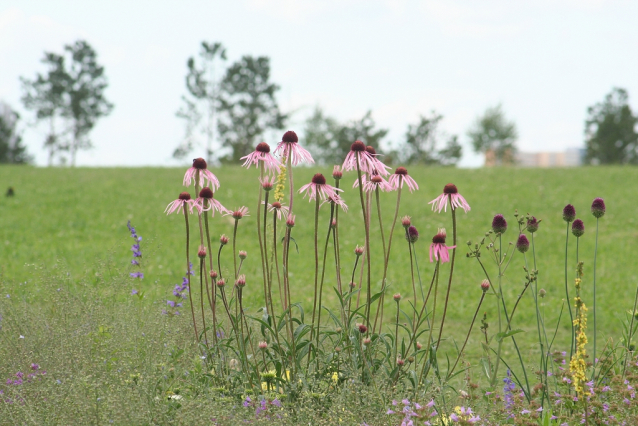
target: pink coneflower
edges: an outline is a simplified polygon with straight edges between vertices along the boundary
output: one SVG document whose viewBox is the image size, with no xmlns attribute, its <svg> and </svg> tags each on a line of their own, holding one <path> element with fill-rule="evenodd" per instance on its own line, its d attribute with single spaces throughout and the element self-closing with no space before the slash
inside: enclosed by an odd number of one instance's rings
<svg viewBox="0 0 638 426">
<path fill-rule="evenodd" d="M 244 206 L 243 206 L 238 209 L 234 211 L 227 211 L 226 215 L 231 215 L 234 219 L 239 220 L 243 218 L 245 216 L 249 216 L 248 212 L 248 208 Z"/>
<path fill-rule="evenodd" d="M 282 156 L 283 157 L 290 157 L 292 165 L 297 165 L 304 160 L 307 163 L 315 163 L 310 153 L 298 144 L 298 137 L 294 131 L 287 131 L 283 136 L 281 141 L 277 146 L 274 153 Z"/>
<path fill-rule="evenodd" d="M 341 168 L 345 171 L 357 170 L 357 155 L 359 158 L 359 166 L 361 171 L 367 173 L 372 173 L 376 168 L 375 158 L 370 153 L 366 151 L 366 147 L 364 143 L 358 140 L 351 145 L 351 149 L 347 155 Z"/>
<path fill-rule="evenodd" d="M 202 186 L 210 186 L 215 192 L 219 187 L 220 185 L 218 180 L 214 174 L 208 170 L 206 161 L 202 158 L 197 158 L 193 160 L 193 166 L 187 170 L 183 182 L 184 186 L 191 186 L 191 181 L 198 182 Z M 205 185 L 207 181 L 209 185 Z"/>
<path fill-rule="evenodd" d="M 449 247 L 445 245 L 446 239 L 446 232 L 444 228 L 442 228 L 438 230 L 438 232 L 433 238 L 430 247 L 430 262 L 434 262 L 433 258 L 438 261 L 439 259 L 441 263 L 449 262 L 449 254 L 448 250 L 456 248 L 456 246 L 451 246 Z"/>
<path fill-rule="evenodd" d="M 326 178 L 320 173 L 318 173 L 313 176 L 311 183 L 305 185 L 300 188 L 299 193 L 304 193 L 304 199 L 307 194 L 309 197 L 309 201 L 314 200 L 319 196 L 320 200 L 324 200 L 328 197 L 333 197 L 333 199 L 340 199 L 336 192 L 337 191 L 342 191 L 341 189 L 332 187 L 326 183 Z"/>
<path fill-rule="evenodd" d="M 371 177 L 367 175 L 363 175 L 361 180 L 363 185 L 364 192 L 374 192 L 378 187 L 380 191 L 388 192 L 386 191 L 392 191 L 394 188 L 382 177 L 375 170 L 372 174 Z M 356 178 L 353 184 L 353 188 L 357 188 L 359 185 L 359 180 Z"/>
<path fill-rule="evenodd" d="M 174 212 L 180 213 L 182 209 L 188 207 L 191 214 L 195 206 L 199 211 L 200 207 L 194 202 L 196 201 L 191 199 L 190 193 L 186 192 L 182 192 L 177 199 L 170 203 L 165 210 L 166 214 L 170 214 Z"/>
<path fill-rule="evenodd" d="M 341 170 L 341 166 L 339 165 L 334 165 L 333 169 L 333 173 L 332 175 L 335 180 L 339 180 L 342 178 L 343 174 Z"/>
<path fill-rule="evenodd" d="M 326 203 L 332 203 L 337 205 L 341 207 L 344 212 L 347 212 L 348 208 L 343 199 L 337 194 L 333 195 L 335 196 L 328 196 L 325 201 L 321 202 L 321 206 Z"/>
<path fill-rule="evenodd" d="M 206 211 L 210 210 L 213 218 L 216 210 L 220 213 L 230 213 L 218 200 L 214 199 L 214 194 L 212 190 L 208 187 L 204 187 L 200 192 L 198 198 L 194 201 L 199 211 Z"/>
<path fill-rule="evenodd" d="M 432 209 L 438 211 L 439 213 L 444 209 L 446 212 L 448 199 L 449 199 L 450 203 L 452 209 L 462 208 L 466 213 L 470 210 L 470 206 L 466 201 L 463 196 L 460 195 L 456 186 L 450 183 L 445 186 L 442 194 L 427 204 L 433 204 Z"/>
<path fill-rule="evenodd" d="M 263 189 L 267 192 L 271 190 L 274 187 L 275 181 L 273 177 L 272 177 L 267 176 L 262 179 L 261 177 L 259 180 L 261 184 Z"/>
<path fill-rule="evenodd" d="M 389 178 L 389 183 L 393 189 L 397 189 L 403 186 L 404 182 L 408 187 L 411 193 L 412 192 L 419 189 L 418 185 L 414 179 L 408 175 L 408 170 L 404 167 L 398 167 L 395 171 Z"/>
<path fill-rule="evenodd" d="M 270 152 L 270 146 L 264 142 L 260 142 L 256 147 L 254 151 L 248 155 L 240 158 L 240 160 L 245 160 L 242 166 L 244 166 L 248 168 L 252 165 L 258 166 L 259 161 L 263 161 L 263 163 L 266 169 L 274 174 L 279 172 L 280 163 Z"/>
<path fill-rule="evenodd" d="M 267 208 L 269 212 L 276 212 L 277 218 L 280 221 L 283 216 L 284 220 L 288 216 L 289 212 L 289 207 L 283 206 L 280 202 L 276 201 L 275 202 L 267 204 Z M 262 201 L 262 204 L 266 204 L 265 201 Z"/>
<path fill-rule="evenodd" d="M 374 165 L 374 169 L 379 175 L 386 176 L 390 174 L 387 169 L 391 169 L 378 159 L 379 153 L 378 155 L 374 147 L 370 146 L 366 146 L 366 152 L 372 156 L 372 160 Z"/>
</svg>

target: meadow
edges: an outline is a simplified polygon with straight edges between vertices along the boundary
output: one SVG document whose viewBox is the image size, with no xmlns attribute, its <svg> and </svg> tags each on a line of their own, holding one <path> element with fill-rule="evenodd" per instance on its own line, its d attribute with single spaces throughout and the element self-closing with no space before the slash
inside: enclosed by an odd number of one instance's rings
<svg viewBox="0 0 638 426">
<path fill-rule="evenodd" d="M 0 198 L 0 327 L 0 389 L 11 392 L 2 382 L 34 364 L 46 369 L 46 376 L 34 375 L 32 389 L 22 393 L 22 404 L 0 404 L 0 424 L 166 424 L 187 424 L 204 419 L 221 424 L 237 424 L 240 418 L 259 423 L 253 412 L 228 416 L 247 408 L 243 395 L 230 395 L 207 383 L 212 373 L 204 371 L 186 314 L 176 317 L 161 315 L 173 289 L 185 276 L 183 217 L 164 214 L 164 209 L 182 190 L 183 168 L 91 168 L 62 169 L 4 166 L 0 168 L 0 188 L 14 187 L 15 196 Z M 422 277 L 428 282 L 434 267 L 428 258 L 428 247 L 438 228 L 451 228 L 449 214 L 433 213 L 428 203 L 440 194 L 445 184 L 453 182 L 471 206 L 471 212 L 458 212 L 458 248 L 444 340 L 440 352 L 455 355 L 455 345 L 462 343 L 482 292 L 483 272 L 475 259 L 466 258 L 468 240 L 475 244 L 486 235 L 495 214 L 504 214 L 511 226 L 502 239 L 516 243 L 515 211 L 543 220 L 534 238 L 538 267 L 538 286 L 547 292 L 541 303 L 547 325 L 556 323 L 565 300 L 565 223 L 561 216 L 564 205 L 571 203 L 587 228 L 579 243 L 580 260 L 584 261 L 582 298 L 591 306 L 591 283 L 596 220 L 589 211 L 593 198 L 604 197 L 608 211 L 600 221 L 597 272 L 598 342 L 618 342 L 627 313 L 632 309 L 638 274 L 633 258 L 638 251 L 637 209 L 634 198 L 638 169 L 621 167 L 589 167 L 566 169 L 519 169 L 515 168 L 467 169 L 413 167 L 408 171 L 421 188 L 413 193 L 403 192 L 399 216 L 409 215 L 421 235 L 415 246 Z M 259 189 L 257 170 L 234 167 L 211 168 L 222 184 L 215 196 L 229 210 L 247 205 L 250 215 L 241 220 L 237 234 L 237 249 L 249 253 L 241 271 L 246 274 L 245 309 L 256 313 L 263 299 L 255 214 Z M 377 391 L 351 388 L 332 397 L 329 410 L 318 396 L 306 395 L 294 415 L 283 411 L 280 421 L 295 424 L 394 424 L 384 416 L 390 396 L 379 398 Z M 311 311 L 314 274 L 313 204 L 296 197 L 295 249 L 290 254 L 291 297 Z M 351 188 L 355 173 L 345 173 L 341 186 L 350 212 L 340 214 L 342 274 L 349 276 L 355 260 L 354 247 L 364 243 L 358 192 Z M 406 300 L 412 297 L 410 262 L 404 229 L 399 224 L 395 231 L 388 275 L 388 294 L 401 293 Z M 525 331 L 516 336 L 526 361 L 539 353 L 533 297 L 527 292 L 517 310 L 515 326 Z M 524 262 L 517 252 L 503 280 L 504 297 L 512 302 L 522 290 L 525 281 Z M 129 277 L 132 242 L 126 222 L 130 221 L 143 239 L 141 243 L 143 279 Z M 334 264 L 328 256 L 324 305 L 336 306 Z M 233 218 L 215 215 L 211 223 L 212 236 L 233 235 Z M 301 187 L 318 171 L 330 177 L 332 168 L 300 167 L 295 169 L 295 187 Z M 481 357 L 481 333 L 475 325 L 468 343 L 464 360 Z M 381 193 L 384 227 L 388 227 L 394 215 L 395 193 Z M 563 315 L 554 346 L 560 350 L 569 346 L 569 323 Z M 496 321 L 496 299 L 488 297 L 481 308 L 492 328 Z M 380 287 L 383 263 L 373 258 L 372 275 L 376 288 Z M 381 238 L 373 213 L 370 239 L 373 253 Z M 467 369 L 465 383 L 484 381 L 478 367 Z M 573 239 L 567 269 L 571 286 L 576 265 Z M 328 209 L 320 210 L 320 236 L 327 230 Z M 224 251 L 224 265 L 232 265 L 232 252 Z M 395 320 L 389 315 L 384 318 L 386 328 L 392 330 Z M 387 296 L 384 308 L 391 313 L 395 302 Z M 504 345 L 504 356 L 513 356 L 512 345 Z"/>
</svg>

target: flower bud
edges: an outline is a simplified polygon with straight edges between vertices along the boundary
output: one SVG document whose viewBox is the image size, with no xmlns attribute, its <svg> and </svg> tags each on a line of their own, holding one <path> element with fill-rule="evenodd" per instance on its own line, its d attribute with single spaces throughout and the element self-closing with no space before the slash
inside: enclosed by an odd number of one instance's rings
<svg viewBox="0 0 638 426">
<path fill-rule="evenodd" d="M 419 233 L 416 227 L 412 226 L 408 226 L 406 238 L 410 243 L 414 243 L 418 240 L 419 236 Z"/>
<path fill-rule="evenodd" d="M 528 239 L 525 234 L 520 234 L 516 243 L 516 247 L 519 252 L 524 253 L 528 251 L 530 244 Z"/>
<path fill-rule="evenodd" d="M 337 220 L 335 219 L 333 219 L 330 226 L 332 227 L 330 228 L 334 228 L 332 229 L 336 228 L 337 224 Z"/>
<path fill-rule="evenodd" d="M 563 215 L 563 219 L 568 223 L 573 221 L 574 220 L 576 216 L 576 212 L 574 206 L 570 204 L 569 204 L 564 207 L 562 215 Z"/>
<path fill-rule="evenodd" d="M 503 215 L 502 214 L 498 214 L 494 216 L 492 223 L 492 228 L 494 232 L 498 234 L 498 233 L 503 234 L 507 229 L 507 223 Z"/>
<path fill-rule="evenodd" d="M 265 341 L 260 341 L 258 344 L 259 349 L 262 350 L 266 350 L 268 347 L 268 343 Z"/>
<path fill-rule="evenodd" d="M 413 356 L 409 356 L 411 357 L 407 357 L 409 358 L 407 359 L 409 363 L 413 363 L 415 359 Z"/>
<path fill-rule="evenodd" d="M 490 282 L 486 279 L 484 279 L 481 284 L 481 290 L 482 288 L 483 292 L 487 292 L 489 290 L 490 286 Z"/>
<path fill-rule="evenodd" d="M 244 274 L 241 275 L 240 274 L 235 283 L 235 284 L 237 287 L 242 288 L 246 285 L 246 279 Z"/>
<path fill-rule="evenodd" d="M 356 245 L 354 252 L 358 258 L 360 256 L 364 253 L 364 247 Z"/>
<path fill-rule="evenodd" d="M 242 250 L 241 249 L 238 253 L 238 257 L 242 260 L 246 259 L 247 255 L 247 252 Z"/>
<path fill-rule="evenodd" d="M 207 253 L 206 247 L 202 245 L 200 245 L 198 251 L 198 257 L 201 259 L 205 258 Z"/>
<path fill-rule="evenodd" d="M 368 329 L 367 330 L 367 326 L 363 324 L 359 324 L 358 327 L 359 332 L 362 334 L 366 333 Z"/>
<path fill-rule="evenodd" d="M 264 180 L 262 183 L 262 188 L 267 192 L 273 189 L 273 184 L 272 182 L 268 180 Z"/>
<path fill-rule="evenodd" d="M 402 226 L 407 229 L 408 228 L 410 227 L 411 223 L 411 217 L 409 216 L 404 216 L 402 219 Z"/>
<path fill-rule="evenodd" d="M 229 238 L 225 235 L 221 235 L 220 239 L 220 243 L 221 245 L 225 245 L 228 244 L 229 240 Z"/>
<path fill-rule="evenodd" d="M 335 346 L 335 351 L 336 353 L 340 353 L 342 349 L 338 346 L 336 348 Z"/>
<path fill-rule="evenodd" d="M 540 289 L 538 295 L 542 298 L 544 298 L 546 294 L 546 290 L 542 289 Z"/>
<path fill-rule="evenodd" d="M 578 238 L 584 234 L 585 230 L 584 224 L 582 220 L 580 219 L 576 219 L 572 224 L 572 234 Z"/>
<path fill-rule="evenodd" d="M 212 279 L 216 279 L 218 276 L 218 275 L 217 271 L 213 270 L 212 269 L 209 273 L 209 274 Z"/>
<path fill-rule="evenodd" d="M 286 226 L 289 228 L 293 228 L 295 225 L 295 215 L 291 214 L 292 215 L 289 215 L 286 221 Z"/>
<path fill-rule="evenodd" d="M 594 216 L 594 217 L 598 218 L 602 217 L 605 213 L 606 211 L 606 207 L 603 199 L 601 198 L 595 198 L 592 203 L 591 207 L 591 211 Z"/>
<path fill-rule="evenodd" d="M 531 216 L 527 221 L 527 230 L 531 233 L 533 233 L 537 231 L 540 223 L 542 221 L 537 220 L 534 216 Z"/>
<path fill-rule="evenodd" d="M 223 278 L 219 279 L 216 283 L 217 287 L 222 288 L 225 286 L 225 280 Z"/>
<path fill-rule="evenodd" d="M 363 344 L 367 346 L 367 345 L 371 344 L 371 339 L 369 338 L 364 338 L 363 340 Z"/>
<path fill-rule="evenodd" d="M 332 175 L 335 180 L 339 180 L 342 178 L 343 174 L 341 170 L 341 166 L 337 165 L 335 165 L 333 169 L 333 171 Z"/>
<path fill-rule="evenodd" d="M 405 363 L 403 359 L 399 358 L 397 358 L 397 366 L 402 367 Z"/>
<path fill-rule="evenodd" d="M 394 300 L 398 303 L 401 299 L 401 297 L 402 297 L 400 293 L 397 293 L 393 295 Z"/>
<path fill-rule="evenodd" d="M 422 345 L 420 342 L 417 342 L 416 345 L 417 349 L 420 350 L 421 350 L 423 346 Z"/>
</svg>

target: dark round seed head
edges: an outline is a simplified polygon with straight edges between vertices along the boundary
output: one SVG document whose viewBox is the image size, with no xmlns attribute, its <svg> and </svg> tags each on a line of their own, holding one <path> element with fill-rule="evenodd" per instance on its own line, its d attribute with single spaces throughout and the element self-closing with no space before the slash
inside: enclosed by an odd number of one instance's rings
<svg viewBox="0 0 638 426">
<path fill-rule="evenodd" d="M 378 184 L 382 182 L 382 178 L 380 176 L 376 175 L 374 176 L 373 176 L 371 180 L 373 183 Z"/>
<path fill-rule="evenodd" d="M 562 215 L 564 220 L 569 223 L 573 221 L 574 220 L 576 216 L 576 212 L 574 206 L 570 204 L 569 204 L 564 207 Z"/>
<path fill-rule="evenodd" d="M 407 230 L 407 237 L 406 235 L 407 240 L 411 243 L 415 243 L 418 239 L 419 237 L 419 233 L 416 227 L 413 226 L 409 226 Z"/>
<path fill-rule="evenodd" d="M 583 221 L 580 219 L 576 219 L 572 224 L 572 231 L 573 235 L 577 237 L 577 238 L 583 235 L 585 231 L 585 227 Z"/>
<path fill-rule="evenodd" d="M 213 191 L 208 187 L 203 187 L 199 194 L 199 197 L 207 199 L 212 199 L 213 197 Z"/>
<path fill-rule="evenodd" d="M 270 148 L 268 144 L 264 142 L 260 142 L 256 147 L 256 151 L 264 153 L 268 153 L 270 152 Z"/>
<path fill-rule="evenodd" d="M 358 327 L 359 332 L 362 334 L 366 333 L 368 329 L 367 330 L 367 326 L 363 324 L 359 324 Z"/>
<path fill-rule="evenodd" d="M 394 173 L 398 175 L 404 175 L 402 176 L 408 175 L 408 172 L 406 168 L 404 167 L 397 167 Z"/>
<path fill-rule="evenodd" d="M 190 200 L 191 198 L 191 196 L 189 192 L 183 192 L 181 193 L 180 193 L 178 198 L 181 200 L 186 201 Z"/>
<path fill-rule="evenodd" d="M 606 207 L 603 199 L 601 198 L 595 198 L 592 203 L 591 207 L 591 211 L 593 215 L 597 218 L 598 218 L 602 217 L 605 213 L 606 211 Z"/>
<path fill-rule="evenodd" d="M 455 184 L 450 183 L 444 186 L 443 193 L 446 194 L 454 194 L 458 193 L 458 190 Z"/>
<path fill-rule="evenodd" d="M 276 201 L 272 203 L 271 206 L 276 209 L 281 209 L 282 206 L 280 202 Z"/>
<path fill-rule="evenodd" d="M 204 170 L 207 169 L 207 165 L 206 160 L 200 157 L 193 160 L 193 167 L 200 170 Z"/>
<path fill-rule="evenodd" d="M 492 224 L 492 228 L 495 233 L 504 233 L 507 229 L 507 223 L 503 215 L 501 214 L 497 214 L 493 219 Z"/>
<path fill-rule="evenodd" d="M 366 150 L 366 147 L 364 143 L 358 140 L 351 145 L 351 151 L 360 152 L 362 152 Z"/>
<path fill-rule="evenodd" d="M 298 142 L 298 138 L 295 132 L 293 131 L 288 131 L 283 135 L 282 140 L 283 142 L 290 143 L 296 143 Z"/>
<path fill-rule="evenodd" d="M 445 244 L 446 240 L 446 234 L 444 230 L 439 230 L 439 231 L 432 239 L 432 243 L 437 244 Z"/>
<path fill-rule="evenodd" d="M 321 185 L 325 185 L 326 184 L 326 180 L 322 173 L 318 173 L 313 176 L 312 181 L 313 184 Z"/>
</svg>

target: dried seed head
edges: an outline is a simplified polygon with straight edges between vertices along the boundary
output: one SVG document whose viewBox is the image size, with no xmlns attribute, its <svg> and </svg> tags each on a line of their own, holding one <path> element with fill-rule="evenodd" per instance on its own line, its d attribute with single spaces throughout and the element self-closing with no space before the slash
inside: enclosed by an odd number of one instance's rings
<svg viewBox="0 0 638 426">
<path fill-rule="evenodd" d="M 573 235 L 577 237 L 577 238 L 583 235 L 585 231 L 585 227 L 583 221 L 580 219 L 576 219 L 572 224 L 572 231 Z"/>
<path fill-rule="evenodd" d="M 358 140 L 351 145 L 351 151 L 358 152 L 362 152 L 366 150 L 366 147 L 364 143 Z"/>
<path fill-rule="evenodd" d="M 206 160 L 200 157 L 193 160 L 192 168 L 193 167 L 197 169 L 202 170 L 203 170 L 207 169 L 207 165 Z"/>
<path fill-rule="evenodd" d="M 238 253 L 238 257 L 242 260 L 246 259 L 247 255 L 247 252 L 242 250 L 241 249 Z"/>
<path fill-rule="evenodd" d="M 269 153 L 270 151 L 270 147 L 267 143 L 263 142 L 260 142 L 256 147 L 256 151 L 258 152 L 265 153 Z"/>
<path fill-rule="evenodd" d="M 576 212 L 574 206 L 570 204 L 569 204 L 564 207 L 562 215 L 563 215 L 563 219 L 568 223 L 573 221 L 574 220 L 576 216 Z"/>
<path fill-rule="evenodd" d="M 519 252 L 524 253 L 528 251 L 530 244 L 529 240 L 528 239 L 525 234 L 520 234 L 518 238 L 516 243 L 516 247 Z"/>
<path fill-rule="evenodd" d="M 445 244 L 446 240 L 446 232 L 445 228 L 440 228 L 437 233 L 432 239 L 432 243 L 437 244 Z"/>
<path fill-rule="evenodd" d="M 199 197 L 206 199 L 212 199 L 213 197 L 213 191 L 208 187 L 203 187 L 199 194 Z"/>
<path fill-rule="evenodd" d="M 534 216 L 531 216 L 527 221 L 527 230 L 531 233 L 535 233 L 538 229 L 539 225 L 541 221 L 537 220 Z"/>
<path fill-rule="evenodd" d="M 293 131 L 286 131 L 282 138 L 282 142 L 291 143 L 296 143 L 298 142 L 298 138 L 295 132 Z"/>
<path fill-rule="evenodd" d="M 411 217 L 409 216 L 404 216 L 402 219 L 402 225 L 404 228 L 408 228 L 411 224 Z"/>
<path fill-rule="evenodd" d="M 181 194 L 180 192 L 178 199 L 183 201 L 187 201 L 191 199 L 191 196 L 189 192 L 182 192 Z"/>
<path fill-rule="evenodd" d="M 498 214 L 494 216 L 492 223 L 492 228 L 495 233 L 498 233 L 503 234 L 507 229 L 507 223 L 503 215 L 502 214 Z"/>
<path fill-rule="evenodd" d="M 602 217 L 605 213 L 606 211 L 606 207 L 603 199 L 601 198 L 595 198 L 592 203 L 591 207 L 591 211 L 594 216 L 594 217 L 598 218 Z"/>
<path fill-rule="evenodd" d="M 393 299 L 397 302 L 399 302 L 400 301 L 402 296 L 401 295 L 400 293 L 397 293 L 393 295 Z"/>
<path fill-rule="evenodd" d="M 458 192 L 456 185 L 450 183 L 444 186 L 443 193 L 446 194 L 457 194 Z"/>
<path fill-rule="evenodd" d="M 198 257 L 201 259 L 205 258 L 207 253 L 206 247 L 202 245 L 200 245 L 198 251 Z"/>
<path fill-rule="evenodd" d="M 489 290 L 490 286 L 489 280 L 485 279 L 481 282 L 481 288 L 483 292 L 487 292 Z"/>
<path fill-rule="evenodd" d="M 394 174 L 406 176 L 404 175 L 408 175 L 408 172 L 406 168 L 404 167 L 399 167 L 395 170 Z"/>
<path fill-rule="evenodd" d="M 419 236 L 419 233 L 416 227 L 412 226 L 408 226 L 406 238 L 410 243 L 414 243 L 418 240 Z"/>
<path fill-rule="evenodd" d="M 318 185 L 324 185 L 326 184 L 326 180 L 322 173 L 318 173 L 314 175 L 312 179 L 312 183 Z"/>
<path fill-rule="evenodd" d="M 332 175 L 335 180 L 339 180 L 342 178 L 343 174 L 341 170 L 341 166 L 337 165 L 335 165 L 333 169 L 333 173 Z"/>
<path fill-rule="evenodd" d="M 228 244 L 229 240 L 229 239 L 226 235 L 222 234 L 220 237 L 220 243 L 221 245 L 225 245 Z"/>
</svg>

